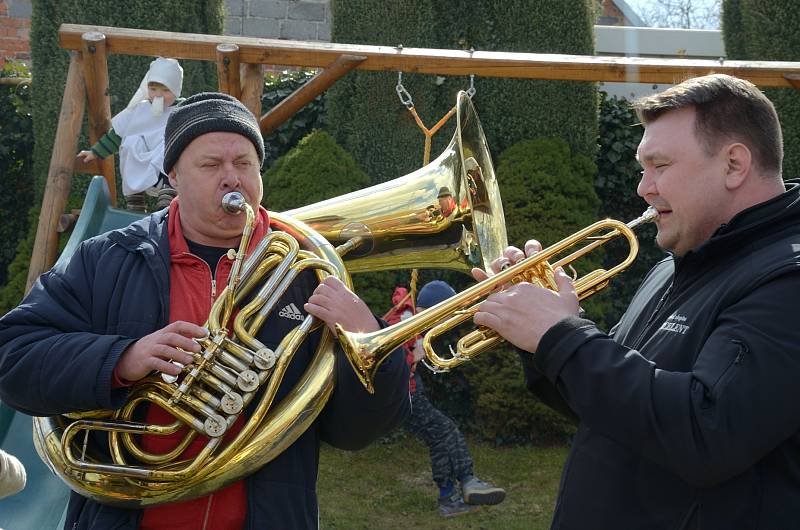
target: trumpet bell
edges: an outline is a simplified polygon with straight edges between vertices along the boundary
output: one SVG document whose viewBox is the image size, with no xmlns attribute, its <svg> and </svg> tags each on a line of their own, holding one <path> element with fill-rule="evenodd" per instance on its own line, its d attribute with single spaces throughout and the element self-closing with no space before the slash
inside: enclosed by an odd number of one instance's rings
<svg viewBox="0 0 800 530">
<path fill-rule="evenodd" d="M 502 203 L 490 155 L 482 128 L 472 102 L 465 92 L 460 92 L 457 99 L 457 127 L 447 148 L 431 163 L 409 174 L 384 183 L 286 212 L 290 216 L 304 222 L 334 245 L 339 245 L 359 236 L 361 244 L 345 257 L 349 272 L 374 271 L 405 268 L 444 268 L 469 273 L 473 267 L 488 268 L 492 260 L 501 254 L 507 243 L 507 238 Z"/>
</svg>

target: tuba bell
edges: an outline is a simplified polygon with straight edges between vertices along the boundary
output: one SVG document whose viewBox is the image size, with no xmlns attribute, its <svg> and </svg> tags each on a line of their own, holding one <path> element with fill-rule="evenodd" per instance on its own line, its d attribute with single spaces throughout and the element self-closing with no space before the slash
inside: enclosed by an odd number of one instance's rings
<svg viewBox="0 0 800 530">
<path fill-rule="evenodd" d="M 502 207 L 489 154 L 477 116 L 469 98 L 462 92 L 457 99 L 457 129 L 447 149 L 434 162 L 411 174 L 377 186 L 286 213 L 270 213 L 272 231 L 245 257 L 252 228 L 253 212 L 243 199 L 229 193 L 222 206 L 248 217 L 228 283 L 212 307 L 206 323 L 210 336 L 198 340 L 203 349 L 182 372 L 182 378 L 149 376 L 135 383 L 125 404 L 119 410 L 102 410 L 33 418 L 34 444 L 41 458 L 72 490 L 97 502 L 128 508 L 139 508 L 201 497 L 242 479 L 275 458 L 309 428 L 332 394 L 335 380 L 334 337 L 325 326 L 315 355 L 300 380 L 281 402 L 274 399 L 296 349 L 321 323 L 310 315 L 284 338 L 274 351 L 258 341 L 256 335 L 282 294 L 301 271 L 312 269 L 320 280 L 333 274 L 351 287 L 349 272 L 409 267 L 441 267 L 465 271 L 474 266 L 484 267 L 507 246 Z M 168 435 L 184 428 L 189 432 L 176 449 L 164 454 L 148 453 L 139 442 L 140 435 Z M 141 407 L 155 404 L 166 410 L 176 421 L 165 426 L 140 422 Z M 199 435 L 208 440 L 196 458 L 180 460 L 180 453 Z M 226 441 L 222 440 L 245 409 L 253 410 L 239 432 Z"/>
<path fill-rule="evenodd" d="M 304 222 L 335 245 L 356 239 L 362 243 L 345 257 L 350 273 L 404 268 L 441 268 L 461 271 L 468 274 L 473 267 L 487 268 L 493 259 L 501 255 L 507 244 L 507 238 L 502 203 L 490 155 L 482 128 L 470 98 L 463 90 L 457 97 L 457 123 L 455 132 L 448 146 L 437 158 L 418 170 L 390 181 L 286 212 L 290 216 Z"/>
</svg>

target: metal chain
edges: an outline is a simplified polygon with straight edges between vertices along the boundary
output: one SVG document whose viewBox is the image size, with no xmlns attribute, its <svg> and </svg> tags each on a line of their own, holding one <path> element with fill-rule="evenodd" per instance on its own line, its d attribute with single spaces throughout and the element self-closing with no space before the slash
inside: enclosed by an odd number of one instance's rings
<svg viewBox="0 0 800 530">
<path fill-rule="evenodd" d="M 402 83 L 402 72 L 398 72 L 398 81 L 397 85 L 395 89 L 401 102 L 407 108 L 411 110 L 414 106 L 413 100 L 411 96 L 405 88 Z"/>
<path fill-rule="evenodd" d="M 406 108 L 410 109 L 414 108 L 413 98 L 404 86 L 402 82 L 402 71 L 398 71 L 398 81 L 395 90 L 401 102 Z M 474 83 L 474 74 L 470 74 L 470 86 L 465 92 L 468 97 L 472 99 L 476 93 L 476 89 Z M 403 48 L 402 44 L 397 46 L 398 52 L 402 52 Z M 470 50 L 470 56 L 474 52 L 474 48 Z"/>
</svg>

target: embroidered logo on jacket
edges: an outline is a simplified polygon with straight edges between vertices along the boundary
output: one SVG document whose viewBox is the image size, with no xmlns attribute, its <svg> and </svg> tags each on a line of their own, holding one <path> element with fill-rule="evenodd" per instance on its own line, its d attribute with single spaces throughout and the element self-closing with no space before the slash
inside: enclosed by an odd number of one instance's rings
<svg viewBox="0 0 800 530">
<path fill-rule="evenodd" d="M 690 326 L 684 323 L 687 319 L 686 317 L 677 313 L 672 314 L 674 315 L 669 316 L 659 329 L 664 331 L 681 334 L 685 334 L 690 328 Z"/>
<path fill-rule="evenodd" d="M 291 303 L 286 306 L 280 310 L 279 315 L 281 317 L 302 321 L 305 317 L 303 313 L 298 309 L 294 303 Z"/>
</svg>

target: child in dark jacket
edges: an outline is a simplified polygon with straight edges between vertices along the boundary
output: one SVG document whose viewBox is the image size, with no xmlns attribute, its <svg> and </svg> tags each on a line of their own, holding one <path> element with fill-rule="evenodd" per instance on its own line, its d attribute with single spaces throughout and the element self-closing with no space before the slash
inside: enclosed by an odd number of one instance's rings
<svg viewBox="0 0 800 530">
<path fill-rule="evenodd" d="M 421 378 L 415 371 L 416 364 L 425 356 L 420 339 L 407 344 L 407 361 L 411 370 L 410 387 L 412 406 L 411 414 L 403 425 L 404 429 L 425 443 L 430 452 L 433 478 L 439 489 L 438 505 L 441 514 L 446 517 L 474 511 L 478 505 L 493 505 L 504 501 L 505 491 L 477 478 L 473 471 L 473 462 L 463 435 L 453 420 L 436 408 L 426 396 Z M 454 295 L 455 291 L 446 282 L 435 280 L 424 285 L 418 293 L 416 311 L 418 312 L 435 305 Z M 399 296 L 394 296 L 396 318 L 386 317 L 387 322 L 398 321 L 413 315 L 413 303 L 403 303 Z M 460 491 L 455 485 L 460 484 Z"/>
</svg>

